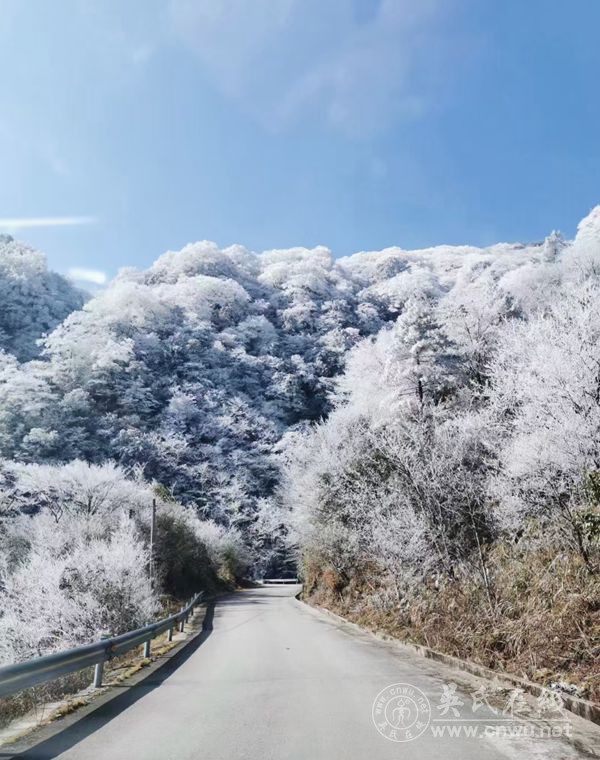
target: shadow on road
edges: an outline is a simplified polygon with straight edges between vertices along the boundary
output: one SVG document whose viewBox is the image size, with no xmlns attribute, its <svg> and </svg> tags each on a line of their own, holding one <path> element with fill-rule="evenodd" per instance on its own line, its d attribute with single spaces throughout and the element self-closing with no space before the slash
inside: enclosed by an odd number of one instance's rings
<svg viewBox="0 0 600 760">
<path fill-rule="evenodd" d="M 123 684 L 119 686 L 124 690 L 111 697 L 104 703 L 97 706 L 91 712 L 56 734 L 44 740 L 27 750 L 9 752 L 0 750 L 0 758 L 19 760 L 50 760 L 65 752 L 96 731 L 104 726 L 115 717 L 163 683 L 178 668 L 205 642 L 212 632 L 215 605 L 214 601 L 207 604 L 201 633 L 194 638 L 178 652 L 146 677 L 134 684 Z"/>
</svg>

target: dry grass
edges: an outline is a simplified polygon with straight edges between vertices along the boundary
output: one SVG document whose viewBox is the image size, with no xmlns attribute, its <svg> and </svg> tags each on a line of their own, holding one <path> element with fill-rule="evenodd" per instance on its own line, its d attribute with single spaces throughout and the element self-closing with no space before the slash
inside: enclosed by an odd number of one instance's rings
<svg viewBox="0 0 600 760">
<path fill-rule="evenodd" d="M 41 722 L 46 716 L 46 704 L 59 701 L 69 694 L 75 693 L 85 688 L 91 684 L 93 676 L 93 669 L 89 668 L 80 672 L 63 677 L 51 683 L 31 688 L 9 697 L 0 699 L 0 730 L 16 719 L 29 714 L 36 716 Z"/>
<path fill-rule="evenodd" d="M 434 649 L 542 683 L 561 682 L 574 685 L 581 696 L 600 702 L 600 576 L 591 574 L 577 555 L 570 553 L 557 554 L 547 550 L 525 551 L 513 546 L 499 545 L 488 556 L 489 570 L 493 579 L 492 606 L 477 575 L 465 567 L 454 580 L 444 579 L 438 582 L 413 584 L 399 592 L 395 585 L 369 572 L 342 581 L 330 567 L 319 573 L 309 565 L 307 586 L 311 600 L 373 630 L 381 630 L 403 640 L 426 645 Z"/>
</svg>

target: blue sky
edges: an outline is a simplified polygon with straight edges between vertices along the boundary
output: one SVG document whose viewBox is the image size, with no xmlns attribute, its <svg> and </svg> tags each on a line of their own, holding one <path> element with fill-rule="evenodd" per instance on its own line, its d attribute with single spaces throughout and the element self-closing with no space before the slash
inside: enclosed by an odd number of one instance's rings
<svg viewBox="0 0 600 760">
<path fill-rule="evenodd" d="M 415 247 L 445 242 L 487 244 L 501 240 L 538 240 L 556 227 L 571 236 L 578 221 L 600 200 L 600 45 L 600 3 L 595 0 L 291 0 L 60 0 L 0 0 L 0 215 L 3 227 L 45 252 L 53 269 L 84 268 L 114 274 L 121 265 L 147 266 L 162 252 L 201 238 L 224 245 L 239 242 L 253 249 L 325 244 L 337 255 L 392 245 Z"/>
</svg>

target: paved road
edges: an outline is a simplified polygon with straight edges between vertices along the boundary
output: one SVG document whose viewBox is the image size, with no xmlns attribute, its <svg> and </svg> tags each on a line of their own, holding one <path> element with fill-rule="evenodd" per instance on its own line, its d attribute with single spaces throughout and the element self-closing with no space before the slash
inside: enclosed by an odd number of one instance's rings
<svg viewBox="0 0 600 760">
<path fill-rule="evenodd" d="M 73 760 L 393 760 L 400 758 L 411 760 L 484 760 L 536 758 L 576 758 L 579 754 L 561 739 L 444 737 L 434 736 L 430 726 L 458 725 L 458 721 L 440 723 L 440 700 L 444 685 L 457 680 L 456 673 L 359 632 L 310 609 L 293 598 L 296 588 L 274 587 L 240 592 L 219 602 L 209 614 L 208 624 L 198 646 L 191 645 L 176 669 L 159 670 L 146 681 L 123 692 L 116 700 L 84 718 L 58 737 L 43 743 L 26 758 Z M 394 682 L 411 684 L 410 698 L 389 703 L 390 717 L 398 726 L 396 738 L 405 736 L 403 725 L 414 721 L 410 711 L 421 704 L 418 688 L 431 702 L 431 717 L 436 719 L 419 738 L 404 742 L 394 742 L 380 735 L 372 720 L 372 706 L 377 693 Z M 479 683 L 467 675 L 456 693 L 464 705 L 454 708 L 463 714 L 473 715 L 469 691 Z M 495 717 L 483 706 L 476 716 Z M 470 723 L 483 732 L 486 722 Z"/>
</svg>

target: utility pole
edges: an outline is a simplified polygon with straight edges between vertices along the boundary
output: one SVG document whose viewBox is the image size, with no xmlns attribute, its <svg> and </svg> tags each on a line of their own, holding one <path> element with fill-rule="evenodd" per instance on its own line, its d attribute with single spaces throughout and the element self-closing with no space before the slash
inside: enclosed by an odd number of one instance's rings
<svg viewBox="0 0 600 760">
<path fill-rule="evenodd" d="M 150 543 L 149 547 L 150 551 L 149 564 L 149 576 L 151 588 L 154 589 L 154 546 L 156 522 L 156 499 L 153 498 L 152 503 L 152 509 L 150 529 Z"/>
</svg>

